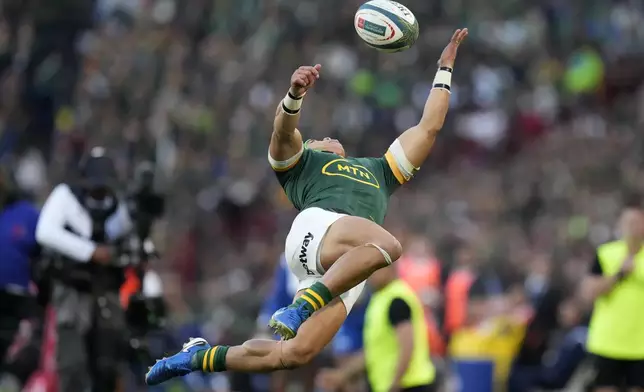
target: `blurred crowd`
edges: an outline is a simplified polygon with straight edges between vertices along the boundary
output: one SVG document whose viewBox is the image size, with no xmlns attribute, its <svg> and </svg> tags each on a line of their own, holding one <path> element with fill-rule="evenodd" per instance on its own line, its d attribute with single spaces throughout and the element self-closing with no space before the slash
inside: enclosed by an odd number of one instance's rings
<svg viewBox="0 0 644 392">
<path fill-rule="evenodd" d="M 644 89 L 641 82 L 644 78 L 644 7 L 639 1 L 619 0 L 604 1 L 514 0 L 404 1 L 420 21 L 421 36 L 415 46 L 402 54 L 381 54 L 361 43 L 353 30 L 352 17 L 361 0 L 57 0 L 3 0 L 0 28 L 0 160 L 11 165 L 22 188 L 40 200 L 73 166 L 86 146 L 102 144 L 115 156 L 124 184 L 139 160 L 155 161 L 159 188 L 168 198 L 167 214 L 155 229 L 163 257 L 158 267 L 164 279 L 171 320 L 181 334 L 196 327 L 210 340 L 241 341 L 254 333 L 256 317 L 294 213 L 265 161 L 274 107 L 287 88 L 290 74 L 298 65 L 322 63 L 322 78 L 305 102 L 301 129 L 306 138 L 338 137 L 351 155 L 380 156 L 400 132 L 417 122 L 432 81 L 438 56 L 454 27 L 467 26 L 471 34 L 456 63 L 450 114 L 432 156 L 415 180 L 393 197 L 386 227 L 401 239 L 411 264 L 440 264 L 439 280 L 414 283 L 441 332 L 448 327 L 446 287 L 455 273 L 465 268 L 485 283 L 469 301 L 480 310 L 474 324 L 509 317 L 523 327 L 544 292 L 556 291 L 553 307 L 536 340 L 583 322 L 584 309 L 569 299 L 593 255 L 593 247 L 614 237 L 614 223 L 625 193 L 644 190 Z M 454 356 L 473 345 L 451 343 Z M 504 354 L 507 369 L 518 348 Z M 523 334 L 518 332 L 514 347 L 520 346 Z M 457 336 L 462 323 L 449 333 Z M 539 343 L 536 352 L 549 346 Z"/>
</svg>

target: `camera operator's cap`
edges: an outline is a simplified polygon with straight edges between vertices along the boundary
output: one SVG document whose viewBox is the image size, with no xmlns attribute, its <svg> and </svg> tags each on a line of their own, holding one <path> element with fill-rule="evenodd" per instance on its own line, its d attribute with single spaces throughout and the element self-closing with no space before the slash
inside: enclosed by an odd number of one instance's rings
<svg viewBox="0 0 644 392">
<path fill-rule="evenodd" d="M 110 157 L 106 155 L 106 150 L 102 147 L 94 147 L 90 152 L 88 158 L 81 164 L 80 173 L 86 185 L 92 187 L 108 187 L 113 185 L 117 178 L 117 174 L 114 162 Z"/>
</svg>

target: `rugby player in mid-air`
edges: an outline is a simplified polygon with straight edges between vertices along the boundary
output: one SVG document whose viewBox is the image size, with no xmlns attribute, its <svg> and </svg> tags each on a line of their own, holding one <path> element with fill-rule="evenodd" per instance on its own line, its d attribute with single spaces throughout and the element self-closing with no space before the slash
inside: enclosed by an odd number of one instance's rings
<svg viewBox="0 0 644 392">
<path fill-rule="evenodd" d="M 294 221 L 286 240 L 285 253 L 290 268 L 299 280 L 299 291 L 293 304 L 276 312 L 269 323 L 282 337 L 282 341 L 253 339 L 238 346 L 211 346 L 202 338 L 190 339 L 179 353 L 159 361 L 145 374 L 148 385 L 156 385 L 176 376 L 182 376 L 194 371 L 215 372 L 228 370 L 242 372 L 265 372 L 291 368 L 306 364 L 331 341 L 360 295 L 366 280 L 373 272 L 394 262 L 401 254 L 401 246 L 394 236 L 380 226 L 383 222 L 390 196 L 398 186 L 410 180 L 428 156 L 448 111 L 452 70 L 459 45 L 469 32 L 458 29 L 442 53 L 434 82 L 419 123 L 402 134 L 393 142 L 384 156 L 379 158 L 348 158 L 340 142 L 329 138 L 304 142 L 297 127 L 304 95 L 320 76 L 320 66 L 304 66 L 295 71 L 291 79 L 291 87 L 277 109 L 269 149 L 268 159 L 289 199 L 300 212 Z"/>
</svg>

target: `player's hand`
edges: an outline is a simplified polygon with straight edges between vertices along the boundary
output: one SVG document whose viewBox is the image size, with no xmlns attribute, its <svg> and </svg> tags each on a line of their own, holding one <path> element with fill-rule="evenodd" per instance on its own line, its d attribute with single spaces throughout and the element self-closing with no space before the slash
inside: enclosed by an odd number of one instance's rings
<svg viewBox="0 0 644 392">
<path fill-rule="evenodd" d="M 106 246 L 102 245 L 98 245 L 92 255 L 91 260 L 98 264 L 105 265 L 109 264 L 112 258 L 112 252 L 110 248 Z"/>
<path fill-rule="evenodd" d="M 458 48 L 462 42 L 468 35 L 468 28 L 462 29 L 457 29 L 454 33 L 448 44 L 444 49 L 438 62 L 438 66 L 445 66 L 453 68 L 457 54 Z"/>
<path fill-rule="evenodd" d="M 634 260 L 634 256 L 629 255 L 625 261 L 623 263 L 620 269 L 620 273 L 627 275 L 632 273 L 634 269 L 635 265 Z"/>
<path fill-rule="evenodd" d="M 315 382 L 316 386 L 320 388 L 325 390 L 334 391 L 340 388 L 343 382 L 343 378 L 341 372 L 336 369 L 330 369 L 321 369 L 317 374 Z"/>
<path fill-rule="evenodd" d="M 622 281 L 623 280 L 629 276 L 633 271 L 635 267 L 634 260 L 634 256 L 629 254 L 628 256 L 623 262 L 618 272 L 614 277 L 614 279 L 618 282 Z"/>
<path fill-rule="evenodd" d="M 312 87 L 317 79 L 319 79 L 321 66 L 319 63 L 314 66 L 302 66 L 296 70 L 293 74 L 291 78 L 291 83 L 290 92 L 297 97 L 304 95 L 308 89 Z"/>
<path fill-rule="evenodd" d="M 635 238 L 630 240 L 626 240 L 628 252 L 628 256 L 634 258 L 642 249 L 643 245 L 641 241 L 636 236 Z"/>
</svg>

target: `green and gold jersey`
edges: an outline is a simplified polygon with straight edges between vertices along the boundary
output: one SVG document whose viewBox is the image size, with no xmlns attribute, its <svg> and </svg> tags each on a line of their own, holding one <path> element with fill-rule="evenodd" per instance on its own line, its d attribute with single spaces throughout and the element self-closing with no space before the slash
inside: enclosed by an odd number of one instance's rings
<svg viewBox="0 0 644 392">
<path fill-rule="evenodd" d="M 336 154 L 308 149 L 304 149 L 301 157 L 288 167 L 283 169 L 273 167 L 282 186 L 288 198 L 296 208 L 301 211 L 307 208 L 315 207 L 369 219 L 379 224 L 383 223 L 386 213 L 390 196 L 404 180 L 390 152 L 379 158 L 344 158 Z"/>
</svg>

